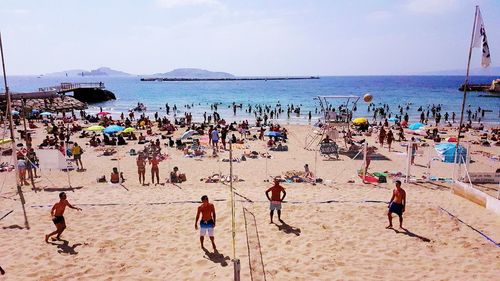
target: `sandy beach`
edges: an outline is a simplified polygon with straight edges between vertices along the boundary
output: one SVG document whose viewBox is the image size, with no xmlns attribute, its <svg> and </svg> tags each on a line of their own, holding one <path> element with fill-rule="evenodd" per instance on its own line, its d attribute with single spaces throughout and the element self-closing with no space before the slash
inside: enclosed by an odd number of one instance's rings
<svg viewBox="0 0 500 281">
<path fill-rule="evenodd" d="M 264 280 L 261 271 L 263 265 L 267 280 L 401 280 L 496 280 L 500 273 L 499 247 L 471 228 L 478 230 L 495 241 L 500 241 L 500 220 L 497 214 L 451 193 L 451 183 L 402 183 L 408 198 L 405 220 L 406 231 L 398 228 L 387 229 L 387 205 L 394 185 L 391 178 L 388 183 L 363 184 L 357 174 L 363 160 L 353 160 L 341 154 L 339 161 L 329 161 L 314 151 L 304 150 L 304 139 L 311 130 L 311 126 L 289 125 L 288 152 L 271 151 L 272 159 L 249 159 L 233 164 L 234 173 L 242 180 L 234 183 L 236 195 L 236 257 L 241 260 L 241 280 Z M 182 151 L 162 145 L 162 150 L 171 156 L 160 163 L 160 175 L 162 183 L 174 165 L 187 175 L 187 181 L 179 184 L 140 186 L 134 157 L 127 154 L 129 150 L 144 147 L 135 141 L 117 149 L 117 154 L 101 157 L 102 151 L 88 146 L 80 139 L 76 139 L 85 150 L 82 159 L 86 172 L 70 171 L 71 188 L 65 171 L 41 170 L 35 182 L 36 191 L 29 186 L 23 187 L 30 230 L 25 229 L 22 208 L 16 192 L 13 172 L 5 172 L 1 193 L 2 215 L 10 210 L 14 211 L 0 221 L 1 252 L 0 265 L 6 272 L 1 280 L 231 280 L 233 272 L 232 260 L 230 189 L 226 183 L 206 183 L 202 179 L 216 173 L 229 174 L 229 163 L 219 160 L 228 157 L 228 152 L 221 152 L 219 158 L 185 158 Z M 291 170 L 301 171 L 306 162 L 324 183 L 282 183 L 287 192 L 282 217 L 285 223 L 269 224 L 269 204 L 264 193 L 271 183 L 265 181 Z M 219 252 L 215 254 L 207 242 L 208 252 L 201 250 L 194 224 L 197 207 L 201 196 L 206 194 L 217 210 L 215 238 Z M 84 210 L 80 212 L 67 208 L 65 214 L 67 226 L 61 241 L 44 242 L 44 235 L 55 229 L 50 216 L 50 208 L 57 202 L 59 191 L 66 191 L 70 203 Z M 395 141 L 392 153 L 385 147 L 377 150 L 388 160 L 372 160 L 370 171 L 404 171 L 406 158 L 400 154 L 405 150 Z M 113 167 L 119 167 L 126 179 L 123 186 L 96 182 L 99 175 L 109 176 Z M 234 147 L 234 157 L 240 157 L 245 149 L 266 152 L 265 142 L 256 140 Z M 436 163 L 432 168 L 435 175 L 450 177 L 450 164 Z M 424 174 L 426 154 L 416 157 L 414 174 Z M 489 165 L 499 165 L 480 158 L 473 169 L 490 169 Z M 45 135 L 40 127 L 35 133 L 33 143 L 38 145 Z M 378 146 L 373 138 L 367 138 L 370 144 Z M 146 174 L 146 181 L 150 182 L 149 165 Z M 262 252 L 262 263 L 255 255 Z M 251 277 L 250 260 L 253 268 Z"/>
</svg>

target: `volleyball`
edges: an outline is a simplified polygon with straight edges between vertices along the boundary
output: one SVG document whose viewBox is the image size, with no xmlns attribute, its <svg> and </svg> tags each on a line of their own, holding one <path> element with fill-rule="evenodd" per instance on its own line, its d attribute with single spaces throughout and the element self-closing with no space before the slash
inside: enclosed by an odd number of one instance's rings
<svg viewBox="0 0 500 281">
<path fill-rule="evenodd" d="M 373 96 L 369 93 L 367 93 L 363 96 L 363 100 L 368 103 L 369 103 L 373 100 Z"/>
</svg>

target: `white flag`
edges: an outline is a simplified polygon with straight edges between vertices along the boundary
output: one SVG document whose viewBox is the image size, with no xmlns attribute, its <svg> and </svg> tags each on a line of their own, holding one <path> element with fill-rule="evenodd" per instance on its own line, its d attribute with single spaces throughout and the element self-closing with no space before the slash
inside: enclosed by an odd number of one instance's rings
<svg viewBox="0 0 500 281">
<path fill-rule="evenodd" d="M 482 58 L 481 65 L 486 68 L 490 65 L 491 61 L 490 53 L 486 35 L 485 30 L 484 23 L 478 6 L 478 11 L 477 15 L 476 24 L 474 32 L 473 47 L 475 48 L 482 47 Z"/>
</svg>

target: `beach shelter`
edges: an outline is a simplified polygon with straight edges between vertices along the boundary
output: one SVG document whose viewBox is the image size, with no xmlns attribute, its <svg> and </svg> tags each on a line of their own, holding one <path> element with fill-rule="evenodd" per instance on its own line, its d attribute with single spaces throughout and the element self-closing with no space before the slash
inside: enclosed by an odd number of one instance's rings
<svg viewBox="0 0 500 281">
<path fill-rule="evenodd" d="M 124 128 L 123 133 L 129 133 L 135 131 L 136 129 L 132 127 L 129 127 L 125 129 Z"/>
<path fill-rule="evenodd" d="M 442 143 L 435 146 L 435 149 L 442 161 L 446 163 L 454 163 L 455 161 L 455 155 L 457 144 L 455 143 Z M 458 158 L 456 163 L 464 163 L 467 156 L 467 150 L 463 146 L 459 145 L 458 150 Z"/>
<path fill-rule="evenodd" d="M 111 125 L 107 127 L 103 130 L 104 133 L 109 134 L 120 132 L 124 130 L 125 128 L 121 127 L 123 126 L 115 125 Z"/>
<path fill-rule="evenodd" d="M 193 134 L 197 132 L 194 130 L 189 130 L 184 133 L 183 134 L 180 138 L 180 140 L 182 140 L 186 139 L 190 137 L 192 137 L 192 135 L 195 135 Z"/>
<path fill-rule="evenodd" d="M 416 123 L 411 124 L 408 128 L 412 130 L 416 130 L 420 129 L 426 125 L 418 122 Z"/>
<path fill-rule="evenodd" d="M 53 114 L 49 112 L 43 112 L 39 114 L 42 116 L 50 116 Z"/>
<path fill-rule="evenodd" d="M 89 131 L 101 131 L 105 129 L 103 126 L 95 125 L 90 127 L 84 129 L 84 130 Z"/>
<path fill-rule="evenodd" d="M 389 122 L 393 122 L 394 123 L 398 121 L 398 119 L 394 117 L 388 119 Z"/>
<path fill-rule="evenodd" d="M 351 122 L 355 125 L 360 125 L 367 124 L 368 122 L 368 120 L 367 119 L 362 117 L 357 117 L 359 118 L 356 118 Z"/>
</svg>

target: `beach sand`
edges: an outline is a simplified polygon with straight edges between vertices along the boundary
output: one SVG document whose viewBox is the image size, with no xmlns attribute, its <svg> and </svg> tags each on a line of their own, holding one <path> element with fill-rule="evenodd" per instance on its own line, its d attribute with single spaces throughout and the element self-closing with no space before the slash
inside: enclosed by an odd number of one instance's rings
<svg viewBox="0 0 500 281">
<path fill-rule="evenodd" d="M 236 256 L 241 262 L 241 280 L 251 280 L 248 252 L 250 248 L 255 280 L 265 280 L 258 274 L 260 257 L 253 256 L 261 251 L 266 280 L 497 280 L 500 275 L 500 253 L 498 247 L 468 226 L 449 215 L 446 210 L 495 241 L 500 241 L 500 218 L 493 212 L 451 193 L 450 183 L 431 183 L 403 184 L 408 200 L 405 216 L 405 231 L 398 228 L 397 217 L 394 221 L 395 229 L 387 229 L 387 204 L 394 186 L 390 178 L 386 184 L 362 184 L 356 172 L 362 165 L 362 160 L 352 160 L 342 155 L 339 161 L 326 161 L 320 154 L 303 149 L 305 136 L 312 130 L 309 126 L 289 125 L 289 152 L 271 152 L 273 159 L 251 159 L 233 164 L 234 172 L 243 181 L 234 183 L 236 193 Z M 175 186 L 171 184 L 142 187 L 138 182 L 134 157 L 125 153 L 131 148 L 140 149 L 141 145 L 131 144 L 120 148 L 115 156 L 98 156 L 101 152 L 84 145 L 83 160 L 86 172 L 70 171 L 71 189 L 68 183 L 68 175 L 60 171 L 40 171 L 41 178 L 36 179 L 37 191 L 23 187 L 30 230 L 25 229 L 21 204 L 15 192 L 14 173 L 2 173 L 0 216 L 14 209 L 11 214 L 0 221 L 0 266 L 7 272 L 0 279 L 6 280 L 233 280 L 230 188 L 222 183 L 207 183 L 199 180 L 215 173 L 229 174 L 229 163 L 207 157 L 199 159 L 184 158 L 180 150 L 168 149 L 171 159 L 160 163 L 160 175 L 163 182 L 170 169 L 176 166 L 187 175 L 188 181 Z M 264 193 L 270 185 L 266 180 L 290 170 L 302 170 L 305 163 L 324 180 L 324 184 L 282 183 L 287 192 L 282 217 L 286 224 L 269 224 L 269 204 Z M 206 194 L 215 206 L 217 214 L 215 238 L 219 252 L 214 254 L 207 238 L 208 254 L 200 248 L 198 232 L 194 228 L 196 209 L 201 196 Z M 65 213 L 67 228 L 62 236 L 63 240 L 45 243 L 43 236 L 55 229 L 50 217 L 50 209 L 58 200 L 58 193 L 65 189 L 69 202 L 82 208 L 81 212 L 67 208 Z M 394 142 L 395 153 L 383 148 L 377 150 L 389 160 L 372 161 L 370 171 L 405 171 L 404 148 Z M 119 167 L 127 180 L 123 186 L 95 182 L 98 176 L 105 175 L 108 179 L 113 167 Z M 432 174 L 442 177 L 451 177 L 451 165 L 433 161 Z M 415 174 L 425 174 L 428 154 L 416 158 Z M 499 163 L 483 159 L 474 163 L 474 169 L 486 170 Z M 249 149 L 265 153 L 266 149 L 263 141 L 249 141 Z M 38 130 L 33 144 L 38 144 L 45 134 Z M 250 211 L 245 215 L 250 224 L 245 227 L 243 207 Z M 239 158 L 243 150 L 236 147 L 233 154 Z M 223 152 L 220 158 L 227 158 L 229 153 Z M 149 166 L 145 177 L 150 181 Z M 371 137 L 370 144 L 378 146 Z"/>
</svg>

